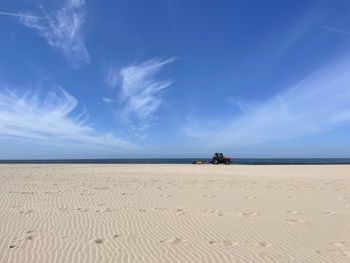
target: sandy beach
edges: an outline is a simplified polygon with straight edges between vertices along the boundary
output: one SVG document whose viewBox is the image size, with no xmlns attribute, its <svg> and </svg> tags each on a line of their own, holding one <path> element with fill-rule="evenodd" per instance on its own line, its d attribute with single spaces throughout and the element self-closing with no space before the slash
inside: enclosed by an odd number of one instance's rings
<svg viewBox="0 0 350 263">
<path fill-rule="evenodd" d="M 19 262 L 23 263 L 58 262 L 248 262 L 350 262 L 350 166 L 343 165 L 331 166 L 306 166 L 188 165 L 0 165 L 0 263 Z"/>
</svg>

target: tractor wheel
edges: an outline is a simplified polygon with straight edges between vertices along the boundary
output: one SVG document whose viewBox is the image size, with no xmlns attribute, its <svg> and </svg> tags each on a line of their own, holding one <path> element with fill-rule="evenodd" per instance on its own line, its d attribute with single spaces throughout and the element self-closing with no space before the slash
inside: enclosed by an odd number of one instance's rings
<svg viewBox="0 0 350 263">
<path fill-rule="evenodd" d="M 212 160 L 212 162 L 215 166 L 216 165 L 219 163 L 218 158 L 217 160 L 216 158 Z"/>
<path fill-rule="evenodd" d="M 225 165 L 230 165 L 230 160 L 225 160 L 224 164 L 225 162 Z"/>
</svg>

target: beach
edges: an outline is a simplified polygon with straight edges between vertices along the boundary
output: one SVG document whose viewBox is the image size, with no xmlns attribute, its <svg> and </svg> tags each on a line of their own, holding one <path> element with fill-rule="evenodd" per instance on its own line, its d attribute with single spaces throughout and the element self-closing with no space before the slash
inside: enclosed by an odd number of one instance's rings
<svg viewBox="0 0 350 263">
<path fill-rule="evenodd" d="M 0 171 L 0 263 L 79 262 L 264 262 L 350 262 L 350 165 L 216 165 L 122 164 L 1 164 Z"/>
</svg>

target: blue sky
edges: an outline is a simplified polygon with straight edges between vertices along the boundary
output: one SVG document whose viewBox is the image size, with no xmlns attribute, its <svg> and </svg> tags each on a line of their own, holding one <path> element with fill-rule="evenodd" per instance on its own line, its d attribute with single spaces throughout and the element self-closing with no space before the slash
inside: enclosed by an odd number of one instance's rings
<svg viewBox="0 0 350 263">
<path fill-rule="evenodd" d="M 349 0 L 323 1 L 241 1 L 123 0 L 113 1 L 79 0 L 53 1 L 1 0 L 0 13 L 0 159 L 175 157 L 209 156 L 216 151 L 221 151 L 233 157 L 350 157 L 350 4 Z"/>
</svg>

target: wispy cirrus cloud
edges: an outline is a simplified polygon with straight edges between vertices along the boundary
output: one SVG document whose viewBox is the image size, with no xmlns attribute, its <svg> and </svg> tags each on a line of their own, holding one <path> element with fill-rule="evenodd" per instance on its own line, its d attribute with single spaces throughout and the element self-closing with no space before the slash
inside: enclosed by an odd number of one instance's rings
<svg viewBox="0 0 350 263">
<path fill-rule="evenodd" d="M 22 18 L 40 19 L 46 19 L 43 17 L 41 17 L 33 15 L 18 13 L 1 12 L 0 12 L 0 15 L 10 16 Z"/>
<path fill-rule="evenodd" d="M 63 52 L 66 58 L 74 65 L 81 62 L 88 63 L 90 62 L 90 57 L 84 42 L 82 33 L 82 29 L 85 19 L 86 14 L 85 9 L 85 0 L 67 0 L 64 6 L 60 10 L 49 12 L 43 7 L 41 7 L 44 16 L 35 16 L 37 15 L 18 13 L 19 14 L 3 13 L 8 15 L 17 16 L 22 24 L 37 31 L 37 33 L 45 39 L 49 45 Z"/>
<path fill-rule="evenodd" d="M 142 130 L 150 126 L 153 121 L 154 121 L 156 112 L 163 103 L 162 96 L 162 92 L 173 83 L 169 80 L 158 80 L 156 76 L 165 66 L 173 62 L 174 58 L 163 60 L 159 58 L 154 58 L 139 64 L 133 64 L 125 67 L 120 70 L 120 88 L 119 99 L 118 101 L 120 105 L 119 110 L 122 118 L 129 123 L 130 127 L 136 130 Z"/>
<path fill-rule="evenodd" d="M 116 88 L 120 82 L 120 73 L 119 75 L 120 68 L 117 67 L 113 65 L 110 65 L 108 68 L 105 79 L 105 83 L 111 88 Z"/>
<path fill-rule="evenodd" d="M 214 128 L 206 128 L 204 123 L 194 126 L 189 124 L 183 129 L 187 136 L 202 141 L 210 142 L 211 146 L 222 147 L 242 147 L 281 140 L 295 138 L 336 128 L 336 127 L 345 123 L 350 123 L 350 77 L 349 73 L 350 63 L 350 56 L 348 55 L 313 73 L 308 76 L 295 85 L 278 94 L 266 102 L 256 103 L 250 107 L 246 106 L 244 111 L 236 117 L 223 121 Z"/>
<path fill-rule="evenodd" d="M 59 87 L 54 91 L 48 91 L 46 97 L 34 92 L 29 92 L 21 94 L 8 88 L 0 88 L 0 139 L 25 140 L 41 144 L 64 146 L 77 146 L 82 148 L 111 149 L 116 152 L 136 149 L 136 147 L 128 142 L 109 133 L 100 133 L 87 122 L 87 115 L 84 111 L 77 113 L 78 101 L 71 95 Z"/>
<path fill-rule="evenodd" d="M 331 31 L 345 35 L 346 35 L 350 36 L 350 32 L 338 29 L 333 27 L 324 26 L 320 27 L 329 31 Z"/>
</svg>

